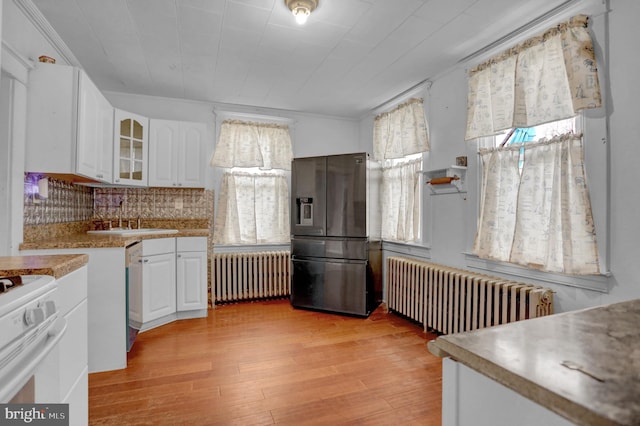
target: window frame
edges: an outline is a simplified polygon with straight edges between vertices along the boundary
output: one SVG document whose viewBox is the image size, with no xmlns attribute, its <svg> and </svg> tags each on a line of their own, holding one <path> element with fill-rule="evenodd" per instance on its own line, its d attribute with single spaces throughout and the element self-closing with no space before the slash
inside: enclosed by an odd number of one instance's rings
<svg viewBox="0 0 640 426">
<path fill-rule="evenodd" d="M 575 2 L 554 13 L 542 17 L 513 32 L 475 53 L 460 61 L 470 66 L 486 60 L 505 49 L 506 44 L 517 44 L 555 23 L 559 22 L 579 13 L 590 15 L 590 28 L 596 54 L 602 99 L 602 108 L 581 111 L 583 140 L 585 149 L 584 159 L 596 231 L 601 275 L 585 276 L 578 276 L 539 271 L 512 264 L 481 259 L 472 253 L 479 214 L 479 198 L 482 182 L 477 153 L 479 145 L 484 138 L 480 138 L 468 141 L 466 145 L 468 156 L 467 177 L 475 176 L 477 185 L 474 191 L 470 191 L 467 195 L 470 206 L 466 211 L 467 246 L 463 254 L 468 268 L 490 273 L 498 273 L 520 280 L 565 286 L 571 288 L 590 290 L 596 293 L 608 293 L 611 286 L 610 207 L 611 180 L 610 173 L 611 163 L 609 129 L 608 58 L 608 35 L 606 27 L 606 16 L 608 12 L 606 5 L 599 0 L 587 0 L 583 2 Z"/>
<path fill-rule="evenodd" d="M 422 175 L 420 172 L 417 177 L 419 186 L 418 201 L 414 200 L 414 204 L 418 202 L 418 215 L 417 213 L 418 224 L 417 239 L 414 241 L 404 241 L 392 239 L 385 239 L 382 241 L 395 245 L 407 245 L 422 246 L 424 239 L 424 217 L 423 213 L 424 209 L 424 188 Z M 400 158 L 380 160 L 380 163 L 382 174 L 385 167 L 394 167 L 402 164 L 406 162 L 420 161 L 421 165 L 420 169 L 424 170 L 424 153 L 418 153 L 416 154 L 410 154 Z M 382 190 L 383 184 L 381 179 L 380 188 L 380 196 L 382 196 Z"/>
<path fill-rule="evenodd" d="M 536 281 L 545 283 L 558 284 L 605 293 L 609 292 L 610 263 L 609 254 L 609 175 L 610 161 L 606 119 L 602 111 L 584 111 L 576 116 L 576 130 L 583 133 L 585 171 L 589 190 L 595 227 L 601 273 L 597 275 L 573 275 L 542 271 L 515 264 L 480 258 L 472 252 L 480 210 L 480 198 L 482 182 L 482 168 L 477 153 L 474 158 L 476 182 L 475 197 L 472 208 L 468 209 L 469 238 L 465 255 L 466 266 L 473 269 L 510 276 L 517 280 Z M 468 142 L 475 147 L 476 154 L 480 146 L 492 146 L 494 137 L 487 137 Z"/>
<path fill-rule="evenodd" d="M 284 124 L 288 125 L 293 148 L 295 145 L 295 120 L 291 118 L 266 115 L 227 110 L 214 110 L 213 112 L 215 119 L 215 132 L 214 139 L 217 147 L 218 138 L 222 124 L 225 120 L 233 120 L 250 121 L 263 123 Z M 213 249 L 213 253 L 246 253 L 268 251 L 288 250 L 290 247 L 290 242 L 284 243 L 268 243 L 246 244 L 214 244 Z M 216 212 L 219 207 L 222 178 L 224 172 L 232 168 L 213 167 L 214 212 L 212 220 L 215 220 Z M 283 170 L 285 175 L 288 187 L 289 199 L 291 195 L 291 170 Z M 215 150 L 215 145 L 214 149 L 209 160 L 213 157 Z M 291 208 L 288 202 L 287 208 Z"/>
</svg>

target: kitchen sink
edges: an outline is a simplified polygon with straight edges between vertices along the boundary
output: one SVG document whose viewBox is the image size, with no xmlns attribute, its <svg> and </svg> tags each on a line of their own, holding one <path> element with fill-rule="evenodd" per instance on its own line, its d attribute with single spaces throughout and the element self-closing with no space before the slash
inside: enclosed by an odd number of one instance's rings
<svg viewBox="0 0 640 426">
<path fill-rule="evenodd" d="M 116 235 L 117 236 L 139 235 L 160 234 L 171 234 L 180 232 L 176 229 L 149 228 L 132 229 L 130 228 L 114 228 L 107 230 L 91 230 L 86 232 L 89 234 Z"/>
</svg>

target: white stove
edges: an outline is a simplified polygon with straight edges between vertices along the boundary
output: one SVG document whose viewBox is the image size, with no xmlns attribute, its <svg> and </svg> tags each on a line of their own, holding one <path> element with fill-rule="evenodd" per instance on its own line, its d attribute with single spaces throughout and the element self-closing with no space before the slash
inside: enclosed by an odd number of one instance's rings
<svg viewBox="0 0 640 426">
<path fill-rule="evenodd" d="M 21 275 L 23 276 L 0 277 L 0 348 L 0 403 L 11 402 L 30 383 L 36 382 L 38 367 L 57 345 L 66 327 L 63 317 L 59 319 L 56 281 L 54 277 L 43 275 Z M 31 391 L 35 400 L 39 392 L 35 389 Z"/>
</svg>

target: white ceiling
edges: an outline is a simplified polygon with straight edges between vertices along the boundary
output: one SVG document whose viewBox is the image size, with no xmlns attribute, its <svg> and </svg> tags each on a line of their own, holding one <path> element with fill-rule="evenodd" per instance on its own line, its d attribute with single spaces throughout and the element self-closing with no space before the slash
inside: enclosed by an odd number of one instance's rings
<svg viewBox="0 0 640 426">
<path fill-rule="evenodd" d="M 441 74 L 463 58 L 567 1 L 556 0 L 321 0 L 305 25 L 299 26 L 281 0 L 32 0 L 64 41 L 95 83 L 103 90 L 290 110 L 348 117 L 358 117 L 428 78 Z"/>
</svg>

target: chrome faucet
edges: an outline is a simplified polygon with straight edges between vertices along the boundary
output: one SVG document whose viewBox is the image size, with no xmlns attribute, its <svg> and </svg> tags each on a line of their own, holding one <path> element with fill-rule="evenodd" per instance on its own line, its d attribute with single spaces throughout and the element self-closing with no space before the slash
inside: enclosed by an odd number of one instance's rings
<svg viewBox="0 0 640 426">
<path fill-rule="evenodd" d="M 125 200 L 121 200 L 119 204 L 118 224 L 118 228 L 122 228 L 122 219 L 123 205 L 123 201 Z"/>
</svg>

